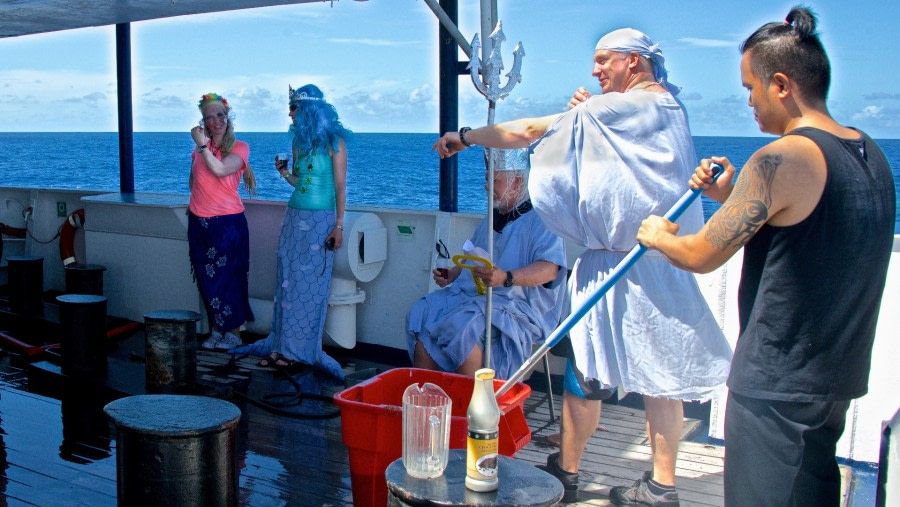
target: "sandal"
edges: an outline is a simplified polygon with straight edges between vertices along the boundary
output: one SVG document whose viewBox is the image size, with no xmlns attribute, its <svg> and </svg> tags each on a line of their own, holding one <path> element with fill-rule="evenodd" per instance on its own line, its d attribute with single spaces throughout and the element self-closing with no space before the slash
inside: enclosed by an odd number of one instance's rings
<svg viewBox="0 0 900 507">
<path fill-rule="evenodd" d="M 277 362 L 281 360 L 281 356 L 273 353 L 258 362 L 258 366 L 265 368 L 273 367 L 277 365 Z"/>
<path fill-rule="evenodd" d="M 279 355 L 279 357 L 274 361 L 274 365 L 279 368 L 288 369 L 294 369 L 298 367 L 301 363 L 297 361 L 287 358 L 283 356 Z"/>
<path fill-rule="evenodd" d="M 312 366 L 302 361 L 291 359 L 280 354 L 275 363 L 275 367 L 283 372 L 292 374 L 305 372 Z"/>
</svg>

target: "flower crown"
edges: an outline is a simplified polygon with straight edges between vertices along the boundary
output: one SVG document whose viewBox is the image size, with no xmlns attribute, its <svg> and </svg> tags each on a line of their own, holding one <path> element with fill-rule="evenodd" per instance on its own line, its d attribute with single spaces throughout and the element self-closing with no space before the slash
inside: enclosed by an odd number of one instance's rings
<svg viewBox="0 0 900 507">
<path fill-rule="evenodd" d="M 202 106 L 207 102 L 212 101 L 217 101 L 221 102 L 227 111 L 229 108 L 229 104 L 225 98 L 216 93 L 208 93 L 203 95 L 198 103 L 198 109 L 202 110 Z"/>
<path fill-rule="evenodd" d="M 323 101 L 324 99 L 319 97 L 315 97 L 308 95 L 305 91 L 299 92 L 291 87 L 289 86 L 289 103 L 294 104 L 300 101 Z"/>
</svg>

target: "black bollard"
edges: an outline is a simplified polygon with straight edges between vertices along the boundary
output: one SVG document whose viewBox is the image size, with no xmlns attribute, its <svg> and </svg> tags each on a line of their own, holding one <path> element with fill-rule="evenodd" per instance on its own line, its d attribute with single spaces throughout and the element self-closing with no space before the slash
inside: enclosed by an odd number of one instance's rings
<svg viewBox="0 0 900 507">
<path fill-rule="evenodd" d="M 196 377 L 196 354 L 197 350 L 196 323 L 202 316 L 196 312 L 181 310 L 161 310 L 144 314 L 146 343 L 145 348 L 145 360 L 146 392 L 158 394 L 186 394 L 194 392 Z"/>
<path fill-rule="evenodd" d="M 107 298 L 102 296 L 79 294 L 65 294 L 56 297 L 60 307 L 60 323 L 62 332 L 61 349 L 63 360 L 62 372 L 67 375 L 99 377 L 105 375 L 107 362 L 106 327 Z"/>
<path fill-rule="evenodd" d="M 104 409 L 116 427 L 117 494 L 118 506 L 237 506 L 238 478 L 235 451 L 240 410 L 230 402 L 208 397 L 180 395 L 142 395 L 123 398 L 109 403 Z"/>
<path fill-rule="evenodd" d="M 69 294 L 84 294 L 103 295 L 103 274 L 107 267 L 95 264 L 71 264 L 65 267 L 65 292 Z"/>
<path fill-rule="evenodd" d="M 20 316 L 30 318 L 39 318 L 43 316 L 43 257 L 37 256 L 14 256 L 8 258 L 8 272 L 9 302 L 11 311 Z"/>
</svg>

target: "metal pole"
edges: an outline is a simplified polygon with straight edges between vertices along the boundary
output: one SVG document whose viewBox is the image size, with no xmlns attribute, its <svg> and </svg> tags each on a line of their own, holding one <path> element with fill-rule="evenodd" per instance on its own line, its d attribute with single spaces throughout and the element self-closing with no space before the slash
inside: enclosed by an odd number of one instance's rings
<svg viewBox="0 0 900 507">
<path fill-rule="evenodd" d="M 118 131 L 120 174 L 120 193 L 134 193 L 134 161 L 132 99 L 130 23 L 121 23 L 116 25 L 117 94 L 118 100 Z"/>
<path fill-rule="evenodd" d="M 485 35 L 493 32 L 497 13 L 496 0 L 482 0 L 480 17 L 482 38 L 484 42 L 481 51 L 481 60 L 488 63 L 482 66 L 484 71 L 481 77 L 483 84 L 488 85 L 488 78 L 491 74 L 490 61 L 489 57 L 493 50 L 493 40 Z M 488 206 L 487 210 L 488 222 L 487 228 L 488 246 L 487 250 L 492 263 L 494 254 L 493 242 L 493 205 L 494 170 L 492 157 L 488 157 Z M 483 357 L 483 367 L 491 369 L 492 329 L 492 315 L 493 287 L 488 287 L 486 297 L 485 347 Z M 488 108 L 487 125 L 494 125 L 495 101 L 488 99 Z"/>
<path fill-rule="evenodd" d="M 459 46 L 468 57 L 471 58 L 472 50 L 471 45 L 466 41 L 464 37 L 458 29 L 456 25 L 456 5 L 453 6 L 454 13 L 452 17 L 448 15 L 444 9 L 433 0 L 424 0 L 427 5 L 433 12 L 439 20 L 441 27 L 445 29 L 456 41 Z"/>
<path fill-rule="evenodd" d="M 439 35 L 438 47 L 439 55 L 439 131 L 441 135 L 449 131 L 456 131 L 458 127 L 458 106 L 459 76 L 458 53 L 457 46 L 442 23 L 439 28 Z M 439 165 L 439 210 L 446 212 L 458 212 L 458 157 L 448 157 L 440 160 Z M 457 20 L 457 0 L 441 0 L 441 10 L 454 26 Z"/>
<path fill-rule="evenodd" d="M 488 241 L 487 249 L 491 262 L 494 262 L 493 214 L 494 200 L 493 196 L 494 190 L 494 174 L 493 157 L 487 157 L 488 181 L 487 235 Z M 493 287 L 488 286 L 486 296 L 485 348 L 483 355 L 483 368 L 491 368 L 492 326 L 492 315 Z M 492 125 L 494 121 L 495 102 L 489 100 L 488 119 L 488 125 Z M 487 154 L 488 148 L 483 148 Z"/>
</svg>

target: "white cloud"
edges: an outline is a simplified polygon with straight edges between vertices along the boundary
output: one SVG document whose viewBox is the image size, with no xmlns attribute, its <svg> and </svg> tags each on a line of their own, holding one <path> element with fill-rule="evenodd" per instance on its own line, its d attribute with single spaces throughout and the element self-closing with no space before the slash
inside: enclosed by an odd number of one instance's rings
<svg viewBox="0 0 900 507">
<path fill-rule="evenodd" d="M 97 92 L 93 92 L 82 97 L 78 100 L 89 103 L 89 104 L 96 105 L 107 100 L 108 98 L 105 93 Z"/>
<path fill-rule="evenodd" d="M 143 65 L 143 70 L 149 71 L 172 72 L 182 72 L 195 71 L 196 67 L 183 66 L 163 65 Z"/>
<path fill-rule="evenodd" d="M 3 104 L 3 130 L 15 131 L 24 127 L 34 131 L 56 131 L 63 130 L 86 131 L 114 131 L 116 127 L 116 111 L 115 96 L 109 94 L 109 83 L 112 77 L 106 73 L 57 69 L 50 71 L 27 69 L 0 70 L 0 82 L 5 82 L 4 93 L 0 98 Z"/>
<path fill-rule="evenodd" d="M 881 106 L 870 105 L 864 107 L 860 110 L 852 115 L 852 120 L 857 123 L 862 129 L 883 128 L 887 128 L 894 129 L 900 127 L 900 108 L 896 108 Z"/>
<path fill-rule="evenodd" d="M 688 46 L 704 48 L 733 47 L 737 47 L 737 43 L 731 40 L 711 39 L 687 37 L 688 38 L 680 38 L 676 41 Z"/>
<path fill-rule="evenodd" d="M 428 83 L 413 87 L 391 87 L 387 89 L 375 89 L 375 87 L 353 91 L 334 97 L 333 102 L 345 125 L 352 130 L 360 132 L 375 132 L 398 131 L 395 126 L 399 125 L 402 132 L 433 132 L 437 130 L 437 94 Z"/>
<path fill-rule="evenodd" d="M 164 110 L 167 109 L 184 109 L 191 106 L 193 104 L 182 97 L 171 95 L 164 95 L 156 92 L 161 91 L 158 89 L 151 93 L 147 93 L 141 96 L 140 104 L 150 109 Z"/>
<path fill-rule="evenodd" d="M 238 90 L 237 94 L 233 95 L 233 100 L 240 100 L 243 109 L 254 109 L 270 107 L 275 100 L 272 92 L 267 89 L 256 86 L 249 88 L 243 88 Z"/>
<path fill-rule="evenodd" d="M 692 135 L 709 136 L 733 135 L 742 136 L 755 136 L 760 134 L 758 125 L 754 119 L 752 109 L 741 104 L 737 104 L 733 96 L 721 101 L 715 102 L 707 102 L 703 101 L 691 102 L 687 107 Z"/>
<path fill-rule="evenodd" d="M 895 100 L 900 99 L 900 93 L 894 93 L 876 92 L 863 96 L 867 100 Z"/>
<path fill-rule="evenodd" d="M 862 120 L 879 119 L 883 117 L 884 106 L 877 106 L 871 105 L 865 107 L 861 110 L 853 115 L 852 118 L 857 121 Z"/>
<path fill-rule="evenodd" d="M 365 46 L 382 47 L 401 47 L 412 46 L 421 44 L 421 42 L 411 40 L 401 41 L 382 39 L 358 38 L 328 38 L 327 42 L 343 44 L 349 44 Z"/>
<path fill-rule="evenodd" d="M 425 84 L 408 92 L 409 101 L 413 103 L 431 102 L 435 100 L 436 96 L 435 92 L 432 86 L 428 84 Z"/>
</svg>

